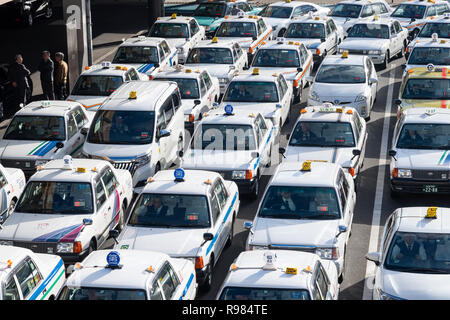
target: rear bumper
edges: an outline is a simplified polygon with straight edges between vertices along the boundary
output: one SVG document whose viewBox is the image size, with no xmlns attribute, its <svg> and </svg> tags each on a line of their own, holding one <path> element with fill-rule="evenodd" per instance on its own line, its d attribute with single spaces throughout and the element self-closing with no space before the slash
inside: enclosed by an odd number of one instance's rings
<svg viewBox="0 0 450 320">
<path fill-rule="evenodd" d="M 450 181 L 444 181 L 446 182 L 438 181 L 427 181 L 399 179 L 391 179 L 391 190 L 395 192 L 402 193 L 425 194 L 450 194 Z M 428 186 L 429 191 L 431 189 L 431 185 L 437 188 L 437 192 L 428 192 L 424 191 Z"/>
<path fill-rule="evenodd" d="M 233 181 L 237 184 L 239 192 L 239 194 L 249 194 L 253 192 L 255 188 L 255 186 L 256 178 L 254 178 L 250 180 L 231 180 Z"/>
</svg>

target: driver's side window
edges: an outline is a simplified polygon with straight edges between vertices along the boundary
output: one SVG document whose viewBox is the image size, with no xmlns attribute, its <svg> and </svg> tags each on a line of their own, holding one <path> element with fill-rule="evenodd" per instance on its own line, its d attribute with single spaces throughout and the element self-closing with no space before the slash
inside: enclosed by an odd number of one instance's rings
<svg viewBox="0 0 450 320">
<path fill-rule="evenodd" d="M 73 114 L 73 112 L 70 112 L 68 115 L 67 126 L 68 136 L 68 140 L 72 138 L 77 132 L 77 127 Z"/>
</svg>

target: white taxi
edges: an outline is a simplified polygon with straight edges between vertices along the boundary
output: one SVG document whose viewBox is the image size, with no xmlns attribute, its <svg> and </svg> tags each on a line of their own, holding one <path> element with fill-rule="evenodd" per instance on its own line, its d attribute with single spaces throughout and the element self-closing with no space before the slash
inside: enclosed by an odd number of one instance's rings
<svg viewBox="0 0 450 320">
<path fill-rule="evenodd" d="M 397 20 L 399 20 L 402 26 L 408 29 L 411 40 L 415 38 L 426 23 L 431 21 L 435 18 L 442 16 L 445 12 L 449 12 L 450 8 L 447 1 L 431 0 L 423 1 L 425 0 L 417 0 L 413 1 L 409 1 L 399 4 L 392 13 L 391 17 Z"/>
<path fill-rule="evenodd" d="M 400 119 L 396 124 L 392 141 L 392 146 L 389 154 L 391 157 L 390 168 L 391 176 L 391 192 L 393 196 L 402 193 L 450 193 L 450 177 L 448 168 L 450 164 L 450 110 L 438 108 L 410 108 L 403 111 Z"/>
<path fill-rule="evenodd" d="M 326 15 L 330 13 L 330 9 L 325 7 L 320 6 L 314 3 L 308 2 L 286 0 L 273 3 L 265 7 L 258 15 L 263 17 L 266 23 L 272 25 L 274 36 L 283 37 L 286 31 L 287 26 L 290 22 L 292 18 L 308 14 L 308 12 L 314 12 L 318 14 Z"/>
<path fill-rule="evenodd" d="M 135 67 L 138 72 L 146 74 L 151 81 L 159 71 L 168 69 L 170 67 L 175 66 L 178 62 L 178 50 L 163 38 L 139 36 L 136 38 L 131 38 L 124 41 L 118 48 L 112 62 L 118 64 L 126 64 Z M 141 79 L 132 79 L 136 81 Z"/>
<path fill-rule="evenodd" d="M 267 120 L 258 112 L 243 110 L 233 110 L 232 105 L 227 105 L 222 112 L 216 111 L 208 115 L 197 125 L 190 144 L 183 157 L 182 167 L 186 169 L 192 169 L 214 171 L 220 173 L 224 179 L 233 181 L 238 185 L 240 194 L 250 194 L 254 199 L 258 198 L 260 181 L 266 167 L 270 167 L 273 147 L 275 143 L 275 134 L 272 122 Z"/>
<path fill-rule="evenodd" d="M 185 66 L 193 69 L 202 68 L 206 68 L 211 75 L 219 79 L 220 87 L 220 93 L 223 94 L 227 86 L 237 71 L 242 71 L 248 64 L 248 60 L 247 55 L 238 42 L 225 40 L 220 41 L 215 37 L 211 40 L 205 40 L 192 49 L 186 61 Z"/>
<path fill-rule="evenodd" d="M 0 245 L 0 300 L 52 300 L 56 299 L 66 279 L 64 263 L 59 256 L 48 254 L 37 254 L 28 249 L 10 246 Z"/>
<path fill-rule="evenodd" d="M 144 186 L 148 177 L 160 170 L 168 168 L 174 163 L 180 161 L 178 154 L 183 148 L 184 134 L 184 116 L 179 89 L 175 82 L 149 81 L 132 81 L 122 86 L 112 95 L 108 99 L 96 114 L 82 150 L 83 157 L 105 159 L 111 162 L 115 168 L 129 170 L 133 177 L 133 186 Z"/>
<path fill-rule="evenodd" d="M 21 169 L 11 168 L 7 168 L 0 164 L 0 224 L 4 222 L 12 212 L 19 197 L 24 189 L 26 181 L 24 173 Z"/>
<path fill-rule="evenodd" d="M 450 39 L 439 39 L 438 34 L 434 32 L 431 39 L 414 40 L 414 46 L 409 49 L 410 54 L 407 61 L 406 65 L 403 65 L 405 72 L 413 68 L 421 67 L 425 67 L 430 64 L 436 67 L 440 68 L 444 68 L 450 65 Z"/>
<path fill-rule="evenodd" d="M 346 50 L 339 56 L 328 56 L 324 59 L 313 80 L 314 82 L 310 89 L 307 106 L 317 106 L 327 102 L 336 105 L 355 108 L 362 117 L 367 120 L 370 119 L 372 108 L 376 99 L 378 79 L 376 71 L 373 63 L 369 57 L 365 55 L 349 55 Z"/>
<path fill-rule="evenodd" d="M 338 47 L 338 53 L 342 54 L 345 50 L 353 55 L 357 54 L 369 56 L 374 64 L 381 65 L 382 70 L 387 67 L 392 58 L 396 56 L 400 58 L 404 56 L 408 41 L 407 39 L 408 33 L 407 29 L 402 27 L 398 21 L 391 18 L 385 18 L 381 19 L 377 16 L 374 16 L 372 21 L 359 22 L 354 24 L 347 37 Z"/>
<path fill-rule="evenodd" d="M 314 66 L 313 57 L 312 53 L 308 51 L 303 43 L 291 41 L 285 41 L 285 39 L 277 39 L 279 40 L 267 42 L 258 52 L 252 64 L 253 68 L 257 67 L 260 71 L 265 73 L 270 72 L 274 73 L 278 72 L 282 73 L 293 89 L 294 103 L 300 102 L 301 100 L 303 88 L 310 84 L 306 81 L 306 77 L 310 76 Z"/>
<path fill-rule="evenodd" d="M 191 17 L 178 17 L 175 13 L 170 17 L 158 17 L 157 19 L 148 32 L 148 37 L 165 38 L 170 45 L 178 50 L 178 63 L 183 63 L 185 62 L 190 50 L 202 40 L 205 38 L 205 28 L 199 25 L 195 18 Z"/>
<path fill-rule="evenodd" d="M 217 300 L 337 300 L 340 288 L 336 266 L 332 261 L 323 259 L 312 253 L 287 250 L 260 250 L 241 252 L 230 267 L 227 276 L 218 293 Z"/>
<path fill-rule="evenodd" d="M 396 209 L 386 221 L 379 252 L 370 252 L 365 257 L 376 264 L 376 270 L 373 289 L 373 299 L 380 300 L 447 300 L 450 294 L 450 270 L 449 266 L 450 256 L 450 209 L 441 207 L 408 207 Z"/>
<path fill-rule="evenodd" d="M 348 34 L 354 24 L 372 20 L 373 16 L 377 15 L 381 17 L 389 17 L 393 10 L 385 0 L 344 0 L 335 5 L 329 16 L 333 18 L 335 23 L 343 27 L 345 37 Z"/>
<path fill-rule="evenodd" d="M 81 103 L 84 108 L 89 111 L 95 112 L 103 102 L 110 95 L 124 83 L 133 80 L 148 80 L 148 76 L 143 73 L 138 72 L 135 68 L 129 65 L 119 64 L 112 64 L 108 61 L 105 61 L 100 64 L 90 66 L 86 66 L 76 82 L 67 101 L 75 101 Z"/>
<path fill-rule="evenodd" d="M 192 300 L 196 297 L 197 288 L 194 265 L 190 260 L 170 258 L 167 254 L 158 252 L 135 250 L 99 250 L 93 252 L 82 261 L 74 266 L 74 270 L 68 278 L 57 300 Z"/>
<path fill-rule="evenodd" d="M 233 228 L 240 206 L 238 187 L 234 182 L 224 180 L 218 173 L 198 170 L 187 170 L 179 169 L 161 171 L 151 178 L 134 203 L 125 227 L 118 239 L 117 249 L 132 249 L 158 251 L 166 253 L 175 258 L 187 258 L 195 263 L 197 281 L 201 289 L 210 290 L 213 274 L 213 269 L 225 247 L 231 245 L 234 233 Z"/>
<path fill-rule="evenodd" d="M 327 17 L 313 16 L 311 11 L 308 16 L 298 18 L 294 18 L 287 28 L 284 38 L 293 41 L 299 41 L 304 44 L 311 53 L 313 55 L 315 64 L 318 66 L 327 54 L 333 54 L 337 52 L 338 46 L 344 38 L 344 32 L 342 26 L 336 24 L 331 17 Z"/>
<path fill-rule="evenodd" d="M 280 148 L 285 157 L 284 161 L 290 161 L 299 163 L 309 159 L 322 160 L 339 164 L 351 174 L 354 179 L 356 188 L 359 175 L 363 164 L 366 145 L 368 135 L 365 120 L 361 118 L 356 110 L 350 107 L 338 107 L 326 104 L 322 106 L 308 107 L 301 110 L 301 114 L 293 128 L 292 132 L 288 137 L 289 141 L 286 149 Z"/>
<path fill-rule="evenodd" d="M 345 266 L 345 259 L 346 249 L 350 234 L 356 199 L 356 195 L 352 176 L 338 164 L 328 163 L 321 161 L 306 161 L 302 163 L 294 162 L 282 162 L 269 182 L 253 222 L 245 222 L 244 227 L 250 230 L 246 245 L 247 250 L 276 249 L 285 249 L 303 251 L 315 253 L 322 258 L 334 261 L 338 270 L 339 284 L 343 281 Z"/>
<path fill-rule="evenodd" d="M 228 86 L 222 100 L 222 107 L 229 104 L 236 110 L 240 109 L 255 112 L 259 112 L 267 119 L 271 120 L 275 127 L 276 135 L 278 135 L 284 123 L 289 119 L 290 113 L 290 108 L 293 101 L 293 90 L 286 80 L 283 74 L 279 73 L 274 73 L 270 71 L 262 72 L 257 68 L 253 68 L 252 72 L 244 72 L 234 78 Z"/>
<path fill-rule="evenodd" d="M 266 24 L 263 18 L 256 16 L 250 16 L 240 15 L 237 17 L 225 17 L 225 20 L 220 25 L 214 35 L 220 40 L 230 40 L 238 42 L 243 50 L 247 51 L 248 61 L 248 66 L 250 66 L 255 54 L 261 46 L 263 42 L 273 38 L 272 26 Z"/>
<path fill-rule="evenodd" d="M 177 65 L 176 68 L 163 72 L 158 73 L 154 80 L 157 81 L 173 81 L 177 83 L 181 95 L 182 107 L 184 111 L 184 116 L 185 128 L 193 127 L 194 123 L 202 119 L 203 113 L 207 112 L 212 108 L 214 103 L 219 101 L 220 95 L 220 87 L 219 80 L 215 77 L 211 76 L 207 69 L 201 68 L 194 70 L 190 68 L 186 68 L 181 65 Z"/>
<path fill-rule="evenodd" d="M 86 137 L 85 135 L 91 122 L 91 115 L 82 107 L 80 103 L 65 101 L 35 101 L 27 105 L 16 113 L 7 128 L 0 142 L 0 156 L 1 162 L 4 167 L 20 168 L 24 173 L 27 178 L 35 172 L 37 167 L 51 160 L 63 158 L 66 155 L 78 156 Z"/>
<path fill-rule="evenodd" d="M 5 222 L 0 230 L 0 244 L 7 244 L 30 249 L 34 252 L 57 254 L 67 263 L 79 261 L 89 253 L 102 245 L 108 237 L 110 229 L 116 228 L 121 229 L 125 220 L 125 212 L 132 199 L 132 192 L 131 175 L 127 171 L 114 169 L 107 161 L 99 160 L 75 159 L 67 156 L 63 159 L 51 161 L 40 168 L 29 180 L 11 215 Z"/>
</svg>

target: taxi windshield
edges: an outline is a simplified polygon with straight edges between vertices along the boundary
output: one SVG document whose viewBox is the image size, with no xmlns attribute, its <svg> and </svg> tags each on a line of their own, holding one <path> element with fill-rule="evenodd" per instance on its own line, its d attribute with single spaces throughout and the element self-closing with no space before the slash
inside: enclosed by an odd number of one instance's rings
<svg viewBox="0 0 450 320">
<path fill-rule="evenodd" d="M 257 54 L 255 58 L 254 62 L 252 66 L 255 67 L 296 67 L 294 68 L 300 67 L 300 63 L 297 50 L 277 49 L 260 49 Z"/>
<path fill-rule="evenodd" d="M 328 220 L 340 218 L 340 210 L 335 190 L 330 187 L 317 187 L 295 186 L 271 186 L 265 195 L 258 213 L 258 216 L 262 218 L 287 219 L 301 219 Z"/>
<path fill-rule="evenodd" d="M 317 122 L 313 121 L 307 122 L 301 121 L 303 122 L 298 122 L 291 136 L 289 143 L 290 146 L 307 146 L 330 147 L 355 147 L 355 141 L 352 129 L 351 124 L 347 122 Z"/>
<path fill-rule="evenodd" d="M 53 116 L 41 116 L 35 115 L 31 116 L 22 116 L 18 115 L 13 118 L 7 129 L 3 139 L 10 140 L 25 140 L 48 141 L 65 141 L 65 126 L 63 117 Z"/>
<path fill-rule="evenodd" d="M 321 38 L 325 38 L 325 29 L 323 23 L 291 23 L 288 28 L 285 34 L 285 38 L 315 38 L 319 39 Z"/>
<path fill-rule="evenodd" d="M 240 81 L 239 81 L 232 81 L 229 85 L 224 95 L 223 100 L 225 102 L 259 102 L 264 103 L 277 102 L 279 101 L 277 89 L 276 84 L 273 82 Z"/>
<path fill-rule="evenodd" d="M 233 64 L 233 58 L 231 50 L 227 48 L 193 48 L 190 53 L 185 64 Z"/>
<path fill-rule="evenodd" d="M 418 37 L 424 37 L 431 38 L 431 37 L 433 33 L 437 33 L 438 34 L 438 38 L 444 38 L 449 39 L 450 37 L 450 22 L 448 23 L 439 23 L 427 22 L 423 27 L 418 35 Z"/>
<path fill-rule="evenodd" d="M 393 17 L 400 18 L 406 18 L 410 19 L 412 18 L 419 19 L 423 18 L 426 8 L 427 7 L 422 5 L 406 4 L 400 4 L 393 12 L 391 16 Z"/>
<path fill-rule="evenodd" d="M 122 76 L 107 76 L 99 75 L 95 76 L 91 75 L 81 75 L 78 79 L 72 91 L 71 95 L 90 96 L 108 96 L 116 90 L 123 82 Z"/>
<path fill-rule="evenodd" d="M 374 24 L 355 24 L 351 29 L 347 36 L 350 38 L 374 38 L 389 39 L 389 29 L 388 25 Z"/>
<path fill-rule="evenodd" d="M 354 18 L 358 18 L 360 14 L 362 7 L 361 5 L 347 4 L 337 4 L 334 8 L 330 14 L 330 16 L 339 17 Z"/>
<path fill-rule="evenodd" d="M 184 99 L 199 99 L 200 97 L 199 89 L 198 87 L 198 83 L 196 79 L 176 78 L 163 78 L 157 77 L 153 80 L 160 81 L 172 81 L 176 82 L 179 88 L 181 94 L 181 98 Z"/>
<path fill-rule="evenodd" d="M 29 181 L 15 209 L 15 212 L 39 214 L 89 214 L 94 212 L 93 205 L 93 197 L 90 183 L 76 182 L 39 181 Z"/>
<path fill-rule="evenodd" d="M 153 111 L 130 111 L 98 110 L 91 125 L 87 140 L 89 143 L 108 144 L 127 144 L 131 145 L 144 144 L 148 144 L 152 142 L 153 132 L 154 128 L 155 116 Z"/>
<path fill-rule="evenodd" d="M 206 228 L 210 226 L 210 218 L 207 200 L 206 196 L 200 195 L 164 194 L 142 193 L 137 200 L 128 222 L 129 226 L 175 228 Z"/>
<path fill-rule="evenodd" d="M 187 24 L 183 23 L 155 23 L 150 30 L 148 36 L 151 37 L 174 38 L 189 38 L 189 33 Z"/>
<path fill-rule="evenodd" d="M 219 300 L 311 300 L 308 290 L 304 289 L 295 289 L 273 288 L 266 288 L 234 287 L 225 287 L 220 295 Z"/>
<path fill-rule="evenodd" d="M 145 290 L 141 289 L 103 288 L 79 287 L 72 288 L 68 287 L 65 287 L 62 292 L 58 299 L 59 300 L 146 300 L 146 295 Z"/>
<path fill-rule="evenodd" d="M 435 100 L 450 100 L 450 79 L 429 79 L 419 78 L 417 79 L 410 79 L 408 80 L 402 95 L 402 99 L 412 99 Z"/>
<path fill-rule="evenodd" d="M 322 83 L 365 83 L 366 79 L 365 71 L 363 66 L 357 65 L 323 65 L 319 67 L 319 70 L 314 80 L 315 82 Z"/>
<path fill-rule="evenodd" d="M 434 65 L 450 65 L 450 47 L 415 47 L 412 52 L 408 60 L 408 64 L 413 65 L 427 65 L 430 63 Z"/>
<path fill-rule="evenodd" d="M 203 124 L 196 129 L 191 145 L 191 149 L 212 150 L 256 150 L 256 143 L 253 128 L 249 125 L 218 124 Z"/>
<path fill-rule="evenodd" d="M 196 9 L 193 14 L 194 17 L 224 17 L 227 6 L 225 3 L 201 3 Z"/>
<path fill-rule="evenodd" d="M 257 35 L 255 23 L 247 22 L 222 22 L 215 35 L 217 37 L 257 37 Z"/>
<path fill-rule="evenodd" d="M 390 244 L 384 265 L 386 269 L 404 272 L 420 273 L 439 274 L 450 274 L 450 234 L 436 233 L 430 233 L 396 232 Z"/>
<path fill-rule="evenodd" d="M 450 150 L 450 124 L 405 124 L 402 128 L 397 144 L 397 148 L 412 149 L 437 149 Z"/>
<path fill-rule="evenodd" d="M 142 64 L 150 64 L 159 63 L 159 60 L 156 46 L 120 46 L 117 51 L 112 62 L 113 63 Z"/>
<path fill-rule="evenodd" d="M 260 16 L 270 18 L 278 18 L 285 19 L 290 17 L 293 10 L 293 8 L 291 7 L 271 6 L 266 6 L 258 15 Z"/>
</svg>

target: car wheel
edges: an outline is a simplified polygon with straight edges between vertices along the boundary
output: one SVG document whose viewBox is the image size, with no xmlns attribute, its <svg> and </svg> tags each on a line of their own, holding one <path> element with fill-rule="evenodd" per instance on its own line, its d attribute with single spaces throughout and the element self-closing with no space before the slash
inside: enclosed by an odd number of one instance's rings
<svg viewBox="0 0 450 320">
<path fill-rule="evenodd" d="M 213 261 L 209 261 L 211 262 L 208 264 L 206 272 L 207 274 L 206 278 L 200 287 L 201 291 L 206 292 L 208 292 L 210 289 L 212 284 L 213 274 L 212 276 L 213 266 Z"/>
<path fill-rule="evenodd" d="M 255 184 L 252 191 L 250 193 L 250 197 L 253 201 L 254 200 L 258 199 L 259 191 L 259 173 L 256 173 L 255 182 Z"/>
<path fill-rule="evenodd" d="M 406 49 L 406 44 L 403 44 L 403 45 L 398 55 L 398 58 L 402 58 L 404 56 Z"/>
<path fill-rule="evenodd" d="M 182 160 L 180 156 L 179 157 L 180 151 L 182 151 L 184 146 L 183 143 L 183 138 L 180 136 L 178 140 L 177 153 L 176 157 L 178 162 L 179 162 L 180 166 L 181 164 L 181 160 Z"/>
<path fill-rule="evenodd" d="M 86 256 L 87 256 L 91 253 L 96 250 L 96 244 L 94 240 L 92 239 L 90 242 L 88 252 Z"/>
<path fill-rule="evenodd" d="M 235 218 L 233 214 L 232 224 L 231 225 L 231 229 L 227 240 L 226 245 L 227 248 L 231 246 L 234 236 L 234 228 Z"/>
<path fill-rule="evenodd" d="M 388 52 L 387 50 L 385 57 L 385 58 L 382 64 L 381 65 L 381 69 L 383 70 L 387 68 L 389 60 L 388 56 Z"/>
<path fill-rule="evenodd" d="M 346 260 L 345 258 L 346 254 L 346 247 L 344 247 L 344 257 L 343 261 L 342 270 L 341 274 L 338 279 L 338 283 L 341 284 L 343 282 L 345 274 L 345 270 Z"/>
</svg>

